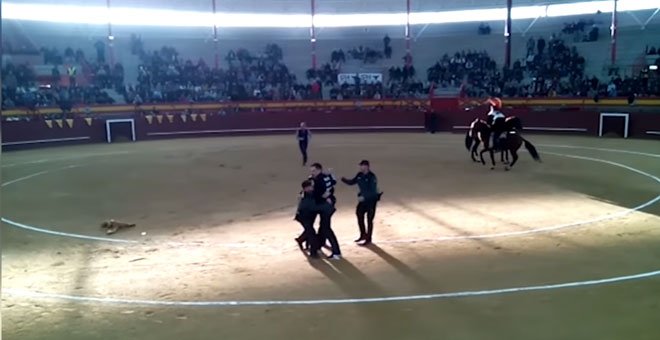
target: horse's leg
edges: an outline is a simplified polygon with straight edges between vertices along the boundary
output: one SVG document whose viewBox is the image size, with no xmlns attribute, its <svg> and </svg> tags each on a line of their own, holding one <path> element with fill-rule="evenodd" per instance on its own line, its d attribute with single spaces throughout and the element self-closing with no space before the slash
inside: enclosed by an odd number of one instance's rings
<svg viewBox="0 0 660 340">
<path fill-rule="evenodd" d="M 490 150 L 486 147 L 484 147 L 479 154 L 481 163 L 484 165 L 486 165 L 486 162 L 485 162 L 483 154 L 486 152 L 487 152 Z"/>
<path fill-rule="evenodd" d="M 478 159 L 476 158 L 478 149 L 478 147 L 480 144 L 480 140 L 478 139 L 476 139 L 476 141 L 472 148 L 471 153 L 471 157 L 473 161 L 474 162 L 478 162 Z"/>
<path fill-rule="evenodd" d="M 512 161 L 510 165 L 505 168 L 507 171 L 512 168 L 517 161 L 519 157 L 517 153 L 517 150 L 511 150 Z"/>
</svg>

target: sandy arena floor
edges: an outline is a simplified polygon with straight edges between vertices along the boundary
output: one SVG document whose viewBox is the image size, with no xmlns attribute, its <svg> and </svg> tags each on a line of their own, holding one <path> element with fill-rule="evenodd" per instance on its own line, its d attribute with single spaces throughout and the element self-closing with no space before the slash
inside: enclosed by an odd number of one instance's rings
<svg viewBox="0 0 660 340">
<path fill-rule="evenodd" d="M 378 134 L 314 135 L 310 151 L 311 159 L 333 169 L 336 176 L 354 176 L 360 159 L 369 159 L 386 195 L 378 207 L 374 247 L 360 248 L 350 242 L 358 235 L 354 214 L 356 188 L 338 184 L 338 211 L 332 221 L 346 259 L 337 262 L 309 261 L 291 240 L 302 228 L 292 220 L 300 181 L 309 174 L 302 166 L 293 136 L 213 138 L 54 148 L 2 154 L 2 214 L 5 219 L 2 230 L 2 309 L 3 339 L 285 339 L 304 337 L 323 339 L 655 339 L 660 333 L 660 274 L 613 282 L 583 282 L 660 271 L 660 178 L 660 143 L 652 141 L 539 136 L 526 136 L 538 147 L 544 162 L 536 164 L 525 151 L 512 172 L 471 163 L 460 136 L 417 134 Z M 112 218 L 137 224 L 137 228 L 107 237 L 99 227 L 101 221 Z M 24 228 L 52 230 L 65 235 L 46 234 Z M 71 237 L 110 238 L 116 242 Z M 520 293 L 507 288 L 534 287 Z M 555 286 L 579 281 L 574 287 Z"/>
</svg>

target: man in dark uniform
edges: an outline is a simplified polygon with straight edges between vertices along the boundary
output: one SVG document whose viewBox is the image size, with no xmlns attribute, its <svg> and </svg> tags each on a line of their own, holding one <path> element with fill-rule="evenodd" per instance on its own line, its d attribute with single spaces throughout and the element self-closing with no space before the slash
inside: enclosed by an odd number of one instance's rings
<svg viewBox="0 0 660 340">
<path fill-rule="evenodd" d="M 348 185 L 353 185 L 357 184 L 359 188 L 358 199 L 358 203 L 356 208 L 356 212 L 360 233 L 360 237 L 354 242 L 364 242 L 360 245 L 366 246 L 372 242 L 373 228 L 373 221 L 375 217 L 377 203 L 383 194 L 378 189 L 376 174 L 370 171 L 370 164 L 368 160 L 364 160 L 359 163 L 360 171 L 351 179 L 342 177 L 341 181 Z M 367 222 L 365 227 L 365 214 Z"/>
<path fill-rule="evenodd" d="M 314 183 L 314 188 L 313 193 L 317 204 L 329 203 L 334 208 L 336 202 L 336 198 L 334 195 L 334 187 L 337 182 L 334 177 L 330 172 L 324 172 L 322 165 L 318 163 L 314 163 L 311 167 L 311 174 L 310 178 Z M 341 259 L 341 253 L 338 241 L 331 227 L 331 220 L 332 214 L 320 214 L 320 218 L 319 235 L 320 245 L 324 245 L 327 239 L 330 243 L 332 253 L 327 259 Z"/>
<path fill-rule="evenodd" d="M 311 133 L 309 129 L 307 129 L 305 122 L 300 122 L 300 128 L 296 131 L 296 136 L 303 159 L 302 165 L 305 166 L 307 163 L 308 158 L 307 154 L 307 150 L 311 136 Z"/>
<path fill-rule="evenodd" d="M 296 216 L 296 220 L 300 222 L 304 229 L 304 236 L 308 243 L 310 250 L 309 256 L 317 259 L 320 246 L 319 240 L 313 225 L 317 214 L 319 214 L 323 217 L 326 216 L 330 216 L 334 213 L 335 209 L 332 205 L 326 202 L 317 205 L 314 195 L 314 186 L 313 181 L 307 180 L 302 182 L 302 196 L 299 202 Z"/>
</svg>

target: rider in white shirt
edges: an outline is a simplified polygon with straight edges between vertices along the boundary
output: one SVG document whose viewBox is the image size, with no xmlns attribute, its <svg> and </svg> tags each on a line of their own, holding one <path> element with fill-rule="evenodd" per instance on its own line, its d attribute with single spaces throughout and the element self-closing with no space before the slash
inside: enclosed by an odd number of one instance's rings
<svg viewBox="0 0 660 340">
<path fill-rule="evenodd" d="M 499 143 L 499 139 L 504 129 L 503 125 L 505 120 L 505 116 L 500 110 L 502 106 L 502 101 L 498 98 L 492 98 L 488 100 L 490 106 L 490 110 L 487 117 L 487 122 L 490 126 L 492 130 L 492 134 L 493 138 L 492 143 L 493 148 L 497 148 Z"/>
<path fill-rule="evenodd" d="M 503 119 L 506 117 L 505 116 L 502 112 L 498 110 L 493 106 L 492 107 L 491 105 L 490 110 L 488 113 L 488 117 L 487 122 L 491 125 L 493 125 L 497 119 Z"/>
</svg>

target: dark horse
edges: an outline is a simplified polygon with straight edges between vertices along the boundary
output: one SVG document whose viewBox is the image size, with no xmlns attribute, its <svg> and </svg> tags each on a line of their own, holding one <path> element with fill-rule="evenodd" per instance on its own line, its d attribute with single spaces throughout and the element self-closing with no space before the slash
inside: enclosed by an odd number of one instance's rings
<svg viewBox="0 0 660 340">
<path fill-rule="evenodd" d="M 493 132 L 490 126 L 484 120 L 476 119 L 471 125 L 466 135 L 465 144 L 467 149 L 471 152 L 471 156 L 474 161 L 479 143 L 484 143 L 484 148 L 479 154 L 480 160 L 482 164 L 486 164 L 483 155 L 486 151 L 490 153 L 492 165 L 491 169 L 494 169 L 495 165 L 494 154 L 495 150 L 490 147 L 490 137 Z M 518 161 L 518 151 L 523 144 L 534 160 L 541 162 L 540 157 L 534 145 L 521 136 L 518 129 L 514 128 L 509 130 L 505 130 L 505 137 L 500 140 L 500 151 L 503 153 L 509 152 L 513 159 L 510 165 L 508 165 L 504 168 L 508 171 Z"/>
<path fill-rule="evenodd" d="M 490 137 L 494 131 L 499 131 L 500 136 L 504 131 L 515 131 L 520 132 L 522 129 L 522 124 L 520 119 L 515 116 L 511 116 L 504 119 L 499 119 L 491 123 L 477 118 L 470 126 L 466 135 L 466 146 L 471 153 L 471 157 L 474 162 L 478 162 L 477 158 L 477 150 L 482 141 L 481 140 L 476 133 L 471 133 L 471 130 L 476 123 L 479 122 L 486 125 L 490 131 L 488 135 L 489 138 L 485 138 L 485 142 L 489 143 L 484 145 L 486 149 L 491 143 L 491 139 Z M 505 149 L 501 153 L 501 159 L 502 163 L 507 164 L 509 151 Z"/>
</svg>

